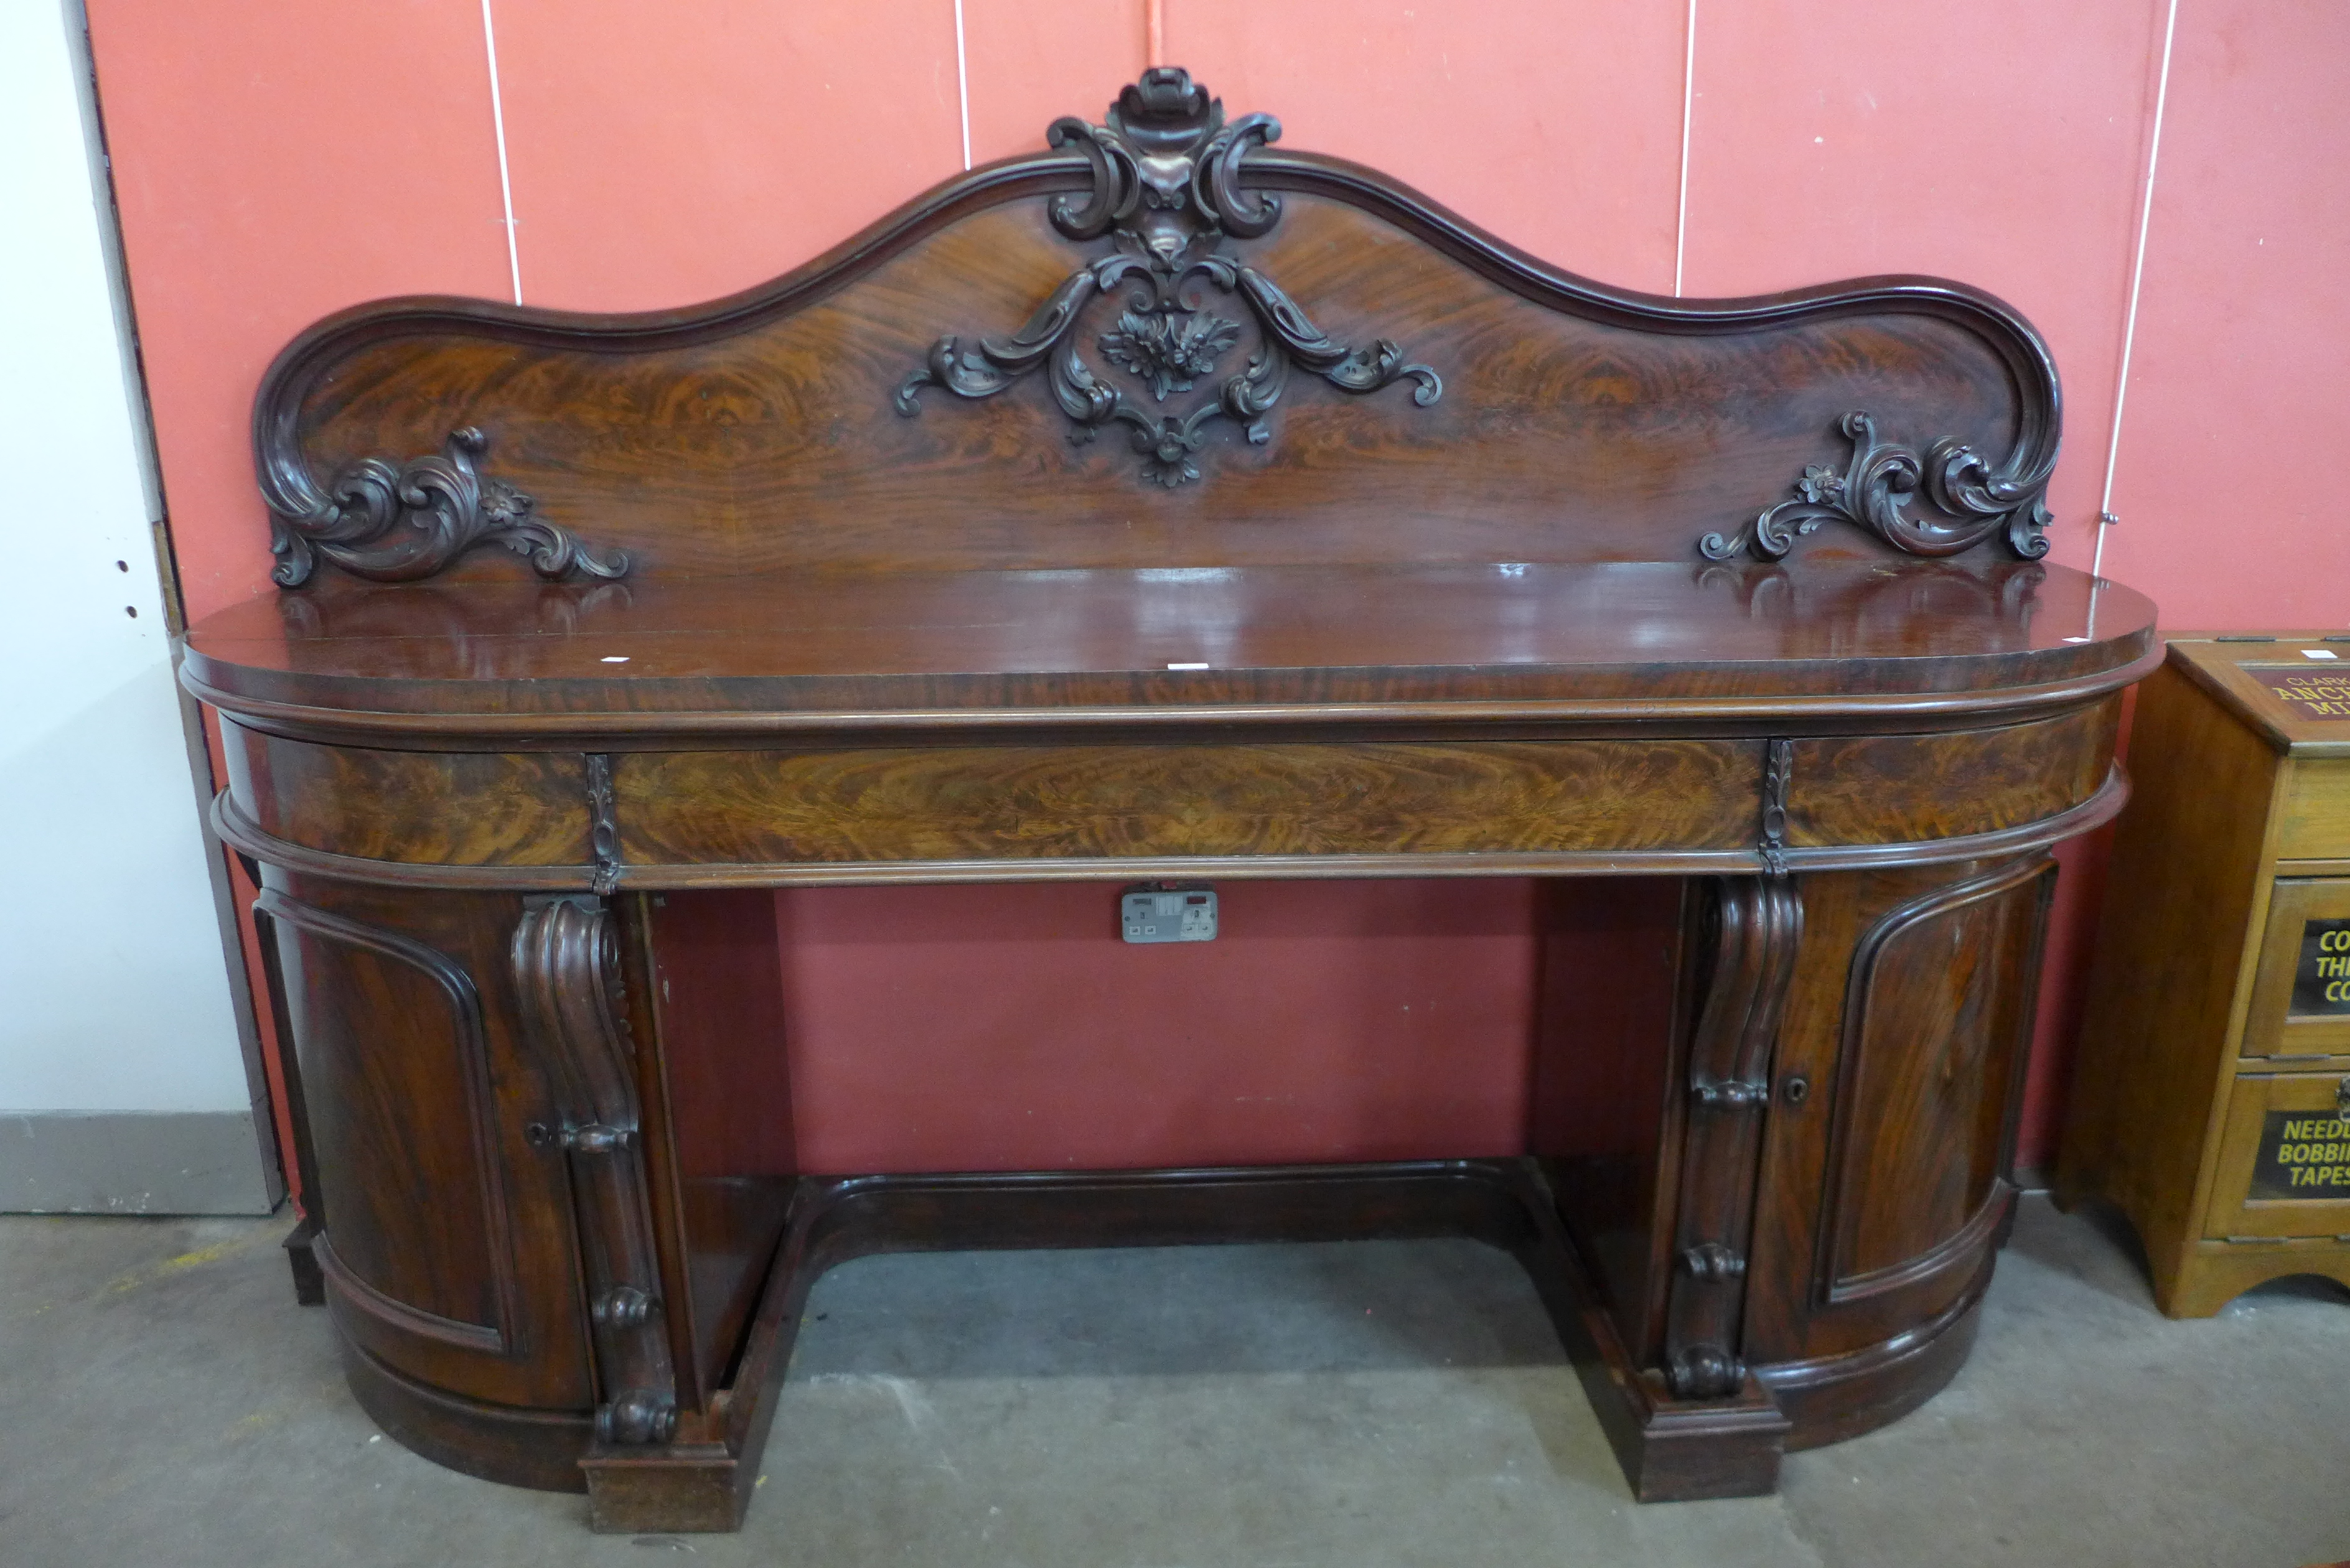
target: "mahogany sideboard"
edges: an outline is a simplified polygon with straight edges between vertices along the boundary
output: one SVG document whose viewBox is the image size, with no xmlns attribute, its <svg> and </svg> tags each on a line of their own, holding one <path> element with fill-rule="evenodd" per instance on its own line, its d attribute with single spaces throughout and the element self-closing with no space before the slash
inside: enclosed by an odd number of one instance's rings
<svg viewBox="0 0 2350 1568">
<path fill-rule="evenodd" d="M 1643 1500 L 1767 1491 L 1783 1450 L 1866 1432 L 1925 1400 L 1964 1358 L 2014 1197 L 2008 1166 L 2056 842 L 2110 818 L 2126 792 L 2113 758 L 2120 691 L 2160 659 L 2143 597 L 2042 560 L 2061 415 L 2046 347 L 2013 310 L 1963 285 L 1895 276 L 1727 303 L 1638 296 L 1560 273 L 1362 167 L 1274 149 L 1275 121 L 1225 112 L 1180 70 L 1152 69 L 1099 122 L 1056 121 L 1045 152 L 971 171 L 778 282 L 691 310 L 602 317 L 425 297 L 345 311 L 289 345 L 257 395 L 255 451 L 283 592 L 210 617 L 186 638 L 183 680 L 221 714 L 229 770 L 216 827 L 254 871 L 300 1167 L 296 1282 L 330 1307 L 354 1394 L 391 1436 L 441 1462 L 500 1481 L 587 1490 L 598 1529 L 725 1530 L 739 1524 L 809 1282 L 843 1258 L 886 1249 L 1471 1233 L 1523 1260 Z M 1544 878 L 1533 1113 L 1518 1156 L 1334 1167 L 938 1175 L 803 1170 L 795 1160 L 771 889 L 822 882 L 1530 875 Z"/>
</svg>

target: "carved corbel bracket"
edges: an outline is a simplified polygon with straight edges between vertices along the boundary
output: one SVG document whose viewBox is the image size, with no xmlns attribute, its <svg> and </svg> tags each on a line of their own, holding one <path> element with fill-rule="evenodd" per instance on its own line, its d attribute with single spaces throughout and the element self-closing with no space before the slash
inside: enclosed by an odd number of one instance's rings
<svg viewBox="0 0 2350 1568">
<path fill-rule="evenodd" d="M 466 426 L 451 432 L 441 453 L 416 457 L 399 466 L 375 456 L 350 462 L 322 490 L 297 452 L 275 452 L 263 464 L 263 492 L 272 515 L 273 578 L 283 587 L 300 587 L 311 579 L 321 558 L 357 576 L 376 581 L 410 581 L 435 576 L 477 545 L 497 545 L 526 557 L 539 576 L 553 581 L 576 576 L 617 579 L 631 564 L 625 552 L 600 554 L 561 527 L 535 515 L 535 500 L 514 486 L 483 473 L 479 462 L 490 441 L 483 431 Z"/>
<path fill-rule="evenodd" d="M 567 896 L 529 898 L 514 938 L 512 955 L 525 1034 L 555 1088 L 563 1126 L 544 1140 L 563 1147 L 570 1166 L 577 1226 L 600 1398 L 596 1417 L 597 1436 L 605 1444 L 632 1447 L 670 1442 L 677 1428 L 676 1385 L 661 1299 L 634 1081 L 634 1052 L 627 1030 L 612 919 L 599 899 Z"/>
<path fill-rule="evenodd" d="M 1783 876 L 1720 879 L 1708 888 L 1711 950 L 1689 1059 L 1691 1102 L 1683 1148 L 1674 1250 L 1679 1264 L 1668 1293 L 1664 1373 L 1675 1396 L 1693 1399 L 1726 1398 L 1738 1393 L 1747 1375 L 1739 1350 L 1744 1307 L 1745 1262 L 1752 1222 L 1755 1184 L 1773 1051 L 1802 932 L 1803 910 L 1795 880 Z"/>
<path fill-rule="evenodd" d="M 1066 117 L 1047 130 L 1049 145 L 1084 152 L 1094 180 L 1088 198 L 1055 197 L 1047 210 L 1056 230 L 1076 241 L 1111 237 L 1116 249 L 1076 268 L 1016 332 L 965 348 L 960 337 L 941 337 L 895 393 L 899 414 L 919 415 L 918 391 L 933 385 L 966 400 L 993 397 L 1041 367 L 1078 443 L 1114 425 L 1125 425 L 1147 480 L 1172 488 L 1201 477 L 1195 459 L 1217 419 L 1237 421 L 1253 445 L 1270 441 L 1269 414 L 1297 367 L 1356 395 L 1411 379 L 1415 404 L 1430 406 L 1442 395 L 1441 377 L 1384 337 L 1360 349 L 1332 341 L 1274 281 L 1222 249 L 1227 238 L 1253 238 L 1270 232 L 1281 217 L 1281 199 L 1243 188 L 1246 155 L 1280 137 L 1278 120 L 1255 113 L 1226 124 L 1222 105 L 1178 67 L 1155 67 L 1123 91 L 1100 127 Z M 1261 348 L 1188 413 L 1148 412 L 1136 402 L 1145 390 L 1157 405 L 1213 376 L 1218 360 L 1240 340 L 1240 322 L 1210 311 L 1207 290 L 1243 307 L 1260 333 Z M 1121 288 L 1126 291 L 1116 323 L 1094 340 L 1100 356 L 1138 384 L 1131 395 L 1088 362 L 1079 344 L 1084 322 Z"/>
<path fill-rule="evenodd" d="M 2007 546 L 2019 558 L 2036 561 L 2052 547 L 2044 531 L 2054 519 L 2043 500 L 2054 468 L 2053 442 L 2042 462 L 2030 466 L 2022 448 L 1998 472 L 1978 451 L 1953 438 L 1938 439 L 1926 451 L 1880 439 L 1872 414 L 1858 410 L 1845 415 L 1836 427 L 1854 445 L 1850 462 L 1841 473 L 1824 464 L 1807 465 L 1794 485 L 1795 495 L 1764 510 L 1732 536 L 1709 532 L 1697 542 L 1701 556 L 1725 561 L 1743 550 L 1766 562 L 1783 559 L 1799 538 L 1833 521 L 1844 521 L 1870 531 L 1907 554 L 1932 557 L 1957 555 L 2002 530 Z M 1913 515 L 1906 509 L 1921 492 L 1939 514 Z"/>
</svg>

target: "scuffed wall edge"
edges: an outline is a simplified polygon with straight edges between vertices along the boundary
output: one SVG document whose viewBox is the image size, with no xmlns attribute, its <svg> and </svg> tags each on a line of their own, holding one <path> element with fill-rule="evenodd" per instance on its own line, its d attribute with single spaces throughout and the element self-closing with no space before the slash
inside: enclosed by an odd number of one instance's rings
<svg viewBox="0 0 2350 1568">
<path fill-rule="evenodd" d="M 264 1215 L 273 1210 L 277 1199 L 255 1154 L 265 1113 L 250 1108 L 237 1111 L 169 1113 L 47 1111 L 0 1113 L 0 1212 L 179 1215 Z"/>
</svg>

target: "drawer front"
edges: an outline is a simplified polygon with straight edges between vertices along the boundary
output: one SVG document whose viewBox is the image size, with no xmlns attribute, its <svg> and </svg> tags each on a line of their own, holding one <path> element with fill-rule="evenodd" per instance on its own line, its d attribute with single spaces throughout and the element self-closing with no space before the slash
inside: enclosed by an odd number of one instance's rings
<svg viewBox="0 0 2350 1568">
<path fill-rule="evenodd" d="M 619 860 L 629 867 L 803 867 L 1233 857 L 1752 854 L 1763 835 L 1765 742 L 1759 738 L 1618 738 L 1533 741 L 944 745 L 806 750 L 725 750 L 608 754 Z M 305 848 L 400 865 L 521 870 L 584 868 L 593 864 L 603 767 L 580 753 L 439 753 L 323 745 L 247 731 L 225 724 L 233 802 L 260 832 Z M 2030 826 L 2090 800 L 2108 774 L 2115 709 L 2110 700 L 2051 719 L 1979 732 L 1797 739 L 1788 743 L 1784 844 L 1798 850 L 1922 844 Z"/>
<path fill-rule="evenodd" d="M 2350 1074 L 2242 1075 L 2231 1087 L 2206 1234 L 2210 1239 L 2350 1237 Z"/>
<path fill-rule="evenodd" d="M 2350 878 L 2284 878 L 2274 884 L 2241 1045 L 2242 1056 L 2319 1064 L 2336 1058 L 2350 1072 Z"/>
<path fill-rule="evenodd" d="M 1929 841 L 2022 826 L 2085 803 L 2105 784 L 2113 760 L 2120 700 L 2117 696 L 2059 716 L 1994 729 L 1931 734 L 1869 735 L 1799 740 L 1794 742 L 1787 805 L 1786 842 L 1793 847 L 1819 847 L 1902 840 Z"/>
<path fill-rule="evenodd" d="M 2350 858 L 2350 761 L 2320 760 L 2293 762 L 2281 810 L 2279 857 L 2282 858 Z"/>
<path fill-rule="evenodd" d="M 1762 748 L 1755 742 L 1675 740 L 1468 743 L 1031 746 L 620 754 L 613 768 L 623 862 L 632 865 L 863 863 L 1189 857 L 1749 849 L 1758 835 Z"/>
<path fill-rule="evenodd" d="M 320 744 L 260 733 L 224 721 L 223 731 L 232 799 L 262 831 L 303 847 L 376 860 L 415 865 L 546 867 L 583 866 L 593 859 L 586 759 L 580 754 L 408 752 Z"/>
</svg>

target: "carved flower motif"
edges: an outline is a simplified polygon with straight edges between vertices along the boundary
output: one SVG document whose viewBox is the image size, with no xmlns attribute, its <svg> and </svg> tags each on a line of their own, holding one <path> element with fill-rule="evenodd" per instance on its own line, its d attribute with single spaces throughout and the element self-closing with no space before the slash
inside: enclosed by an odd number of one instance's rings
<svg viewBox="0 0 2350 1568">
<path fill-rule="evenodd" d="M 1174 418 L 1162 418 L 1159 429 L 1153 434 L 1139 438 L 1137 444 L 1145 451 L 1144 478 L 1171 489 L 1199 478 L 1199 470 L 1190 455 L 1201 444 L 1198 433 L 1187 431 Z"/>
<path fill-rule="evenodd" d="M 1826 504 L 1841 499 L 1845 487 L 1844 479 L 1833 470 L 1824 465 L 1807 465 L 1795 485 L 1796 492 L 1804 501 L 1818 504 Z"/>
<path fill-rule="evenodd" d="M 535 504 L 534 498 L 503 481 L 489 479 L 482 482 L 481 511 L 493 527 L 511 526 L 531 514 Z"/>
<path fill-rule="evenodd" d="M 1116 330 L 1102 335 L 1099 348 L 1113 363 L 1148 383 L 1155 398 L 1162 402 L 1171 391 L 1189 390 L 1198 378 L 1211 374 L 1216 358 L 1236 340 L 1239 327 L 1232 321 L 1198 312 L 1143 315 L 1131 311 L 1122 313 Z"/>
</svg>

